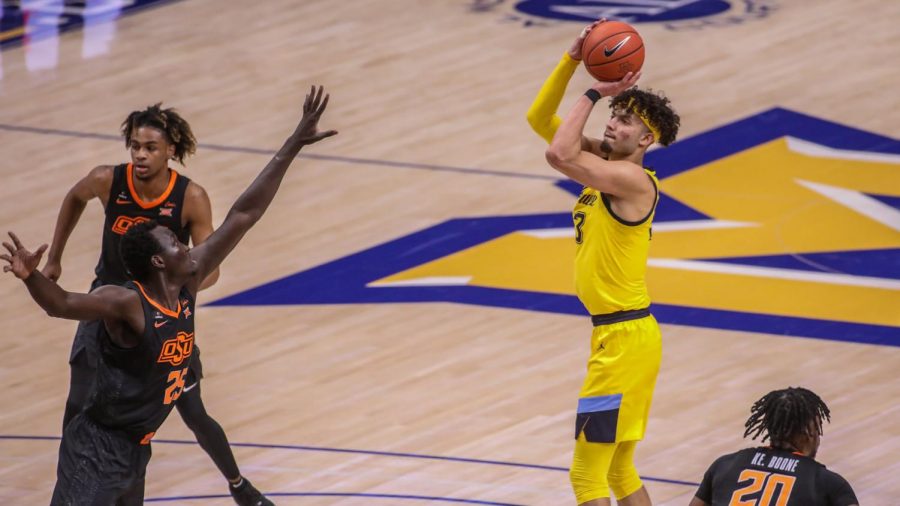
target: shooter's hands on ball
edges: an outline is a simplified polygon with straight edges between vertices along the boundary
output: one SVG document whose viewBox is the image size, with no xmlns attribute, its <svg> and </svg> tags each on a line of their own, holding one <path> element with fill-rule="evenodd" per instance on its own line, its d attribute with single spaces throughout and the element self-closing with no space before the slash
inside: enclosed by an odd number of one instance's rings
<svg viewBox="0 0 900 506">
<path fill-rule="evenodd" d="M 607 81 L 596 81 L 592 87 L 604 97 L 613 97 L 626 90 L 636 85 L 641 76 L 641 71 L 635 72 L 628 72 L 621 80 L 609 82 Z"/>
<path fill-rule="evenodd" d="M 4 254 L 0 255 L 0 259 L 7 261 L 9 265 L 3 265 L 3 272 L 12 272 L 18 279 L 27 279 L 37 267 L 43 254 L 49 246 L 46 244 L 42 245 L 37 251 L 33 253 L 24 248 L 17 236 L 11 232 L 7 232 L 13 241 L 13 245 L 4 241 L 2 244 L 10 254 Z"/>
<path fill-rule="evenodd" d="M 582 47 L 585 39 L 592 29 L 602 23 L 607 21 L 606 18 L 602 18 L 587 26 L 581 31 L 580 35 L 576 38 L 568 52 L 569 56 L 574 60 L 578 61 L 582 60 Z"/>
</svg>

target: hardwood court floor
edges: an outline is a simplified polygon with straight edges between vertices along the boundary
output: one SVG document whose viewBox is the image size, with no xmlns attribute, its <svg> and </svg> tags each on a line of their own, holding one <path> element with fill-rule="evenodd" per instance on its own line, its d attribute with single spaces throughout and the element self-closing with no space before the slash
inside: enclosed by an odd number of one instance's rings
<svg viewBox="0 0 900 506">
<path fill-rule="evenodd" d="M 116 128 L 128 112 L 158 101 L 178 108 L 193 126 L 202 146 L 184 171 L 209 191 L 216 223 L 294 126 L 308 85 L 321 82 L 333 95 L 322 126 L 340 130 L 340 136 L 305 150 L 291 171 L 266 216 L 223 265 L 221 281 L 198 298 L 211 302 L 455 219 L 568 212 L 573 201 L 543 160 L 545 144 L 530 131 L 523 116 L 536 91 L 583 24 L 536 19 L 527 27 L 509 1 L 478 12 L 468 2 L 312 1 L 237 2 L 182 0 L 122 17 L 99 35 L 94 26 L 0 52 L 0 212 L 3 228 L 15 231 L 31 247 L 50 240 L 59 204 L 71 185 L 96 165 L 127 160 Z M 566 469 L 571 459 L 574 406 L 588 350 L 589 320 L 574 315 L 424 300 L 418 302 L 202 307 L 196 325 L 207 377 L 202 384 L 207 409 L 226 429 L 244 474 L 283 505 L 438 504 L 454 498 L 480 504 L 572 505 Z M 687 504 L 708 464 L 719 454 L 743 447 L 743 422 L 753 401 L 771 389 L 801 384 L 820 393 L 834 413 L 820 449 L 820 460 L 849 479 L 863 505 L 889 504 L 900 495 L 900 420 L 897 319 L 887 316 L 885 345 L 689 325 L 663 324 L 664 356 L 646 440 L 637 449 L 637 465 L 656 504 Z M 698 30 L 668 29 L 661 23 L 638 24 L 649 50 L 642 84 L 665 90 L 682 114 L 682 140 L 779 107 L 885 137 L 881 152 L 897 153 L 900 78 L 891 64 L 900 45 L 900 3 L 824 0 L 810 6 L 780 0 L 765 18 Z M 59 429 L 68 383 L 67 357 L 76 323 L 49 318 L 31 301 L 21 283 L 7 275 L 0 279 L 0 328 L 4 347 L 0 367 L 0 504 L 44 504 L 54 483 Z M 175 413 L 158 434 L 148 472 L 147 502 L 229 505 L 223 480 L 206 458 Z M 92 202 L 68 243 L 60 285 L 71 290 L 86 290 L 98 252 L 102 210 Z M 579 70 L 560 109 L 564 113 L 590 80 Z M 882 195 L 900 197 L 900 175 L 880 181 Z M 900 308 L 894 277 L 881 304 Z M 900 249 L 900 237 L 878 229 L 888 247 Z M 324 281 L 322 293 L 350 288 Z M 734 184 L 735 199 L 750 185 Z M 589 128 L 602 129 L 602 112 Z M 667 248 L 663 233 L 653 248 Z M 882 162 L 898 170 L 896 157 Z"/>
</svg>

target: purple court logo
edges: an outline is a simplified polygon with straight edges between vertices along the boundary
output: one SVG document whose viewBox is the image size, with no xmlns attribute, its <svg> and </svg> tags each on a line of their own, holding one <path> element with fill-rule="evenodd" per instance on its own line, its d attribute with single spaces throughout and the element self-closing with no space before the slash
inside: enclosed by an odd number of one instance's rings
<svg viewBox="0 0 900 506">
<path fill-rule="evenodd" d="M 502 0 L 473 0 L 471 10 L 478 12 L 501 12 L 505 14 L 504 21 L 513 21 L 521 23 L 525 26 L 545 25 L 552 21 L 587 23 L 602 18 L 630 23 L 659 23 L 672 30 L 686 30 L 739 24 L 749 20 L 763 18 L 775 9 L 775 0 L 743 0 L 737 1 L 715 0 L 626 0 L 612 1 L 590 0 L 524 0 L 513 2 Z"/>
</svg>

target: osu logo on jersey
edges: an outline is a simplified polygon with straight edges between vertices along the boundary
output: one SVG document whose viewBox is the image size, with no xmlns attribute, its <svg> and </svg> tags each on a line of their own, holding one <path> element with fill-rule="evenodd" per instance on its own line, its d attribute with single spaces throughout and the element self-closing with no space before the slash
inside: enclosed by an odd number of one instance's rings
<svg viewBox="0 0 900 506">
<path fill-rule="evenodd" d="M 164 342 L 162 348 L 161 353 L 158 359 L 158 363 L 168 363 L 174 366 L 182 364 L 192 353 L 194 344 L 194 333 L 178 332 L 177 336 Z"/>
<path fill-rule="evenodd" d="M 119 235 L 124 235 L 131 226 L 135 224 L 150 221 L 150 219 L 142 216 L 133 217 L 125 216 L 119 216 L 116 220 L 112 227 L 113 232 Z"/>
</svg>

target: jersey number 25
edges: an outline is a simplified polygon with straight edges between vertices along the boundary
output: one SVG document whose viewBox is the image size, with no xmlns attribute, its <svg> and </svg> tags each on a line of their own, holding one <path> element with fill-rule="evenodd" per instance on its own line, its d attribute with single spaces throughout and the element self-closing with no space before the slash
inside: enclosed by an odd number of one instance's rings
<svg viewBox="0 0 900 506">
<path fill-rule="evenodd" d="M 168 380 L 169 384 L 165 391 L 164 405 L 168 405 L 177 400 L 184 391 L 185 383 L 185 376 L 189 368 L 185 368 L 179 371 L 173 371 L 169 373 Z"/>
</svg>

